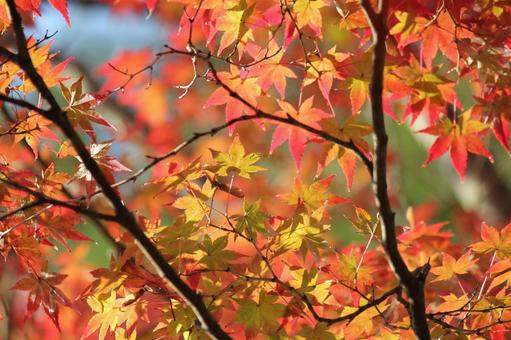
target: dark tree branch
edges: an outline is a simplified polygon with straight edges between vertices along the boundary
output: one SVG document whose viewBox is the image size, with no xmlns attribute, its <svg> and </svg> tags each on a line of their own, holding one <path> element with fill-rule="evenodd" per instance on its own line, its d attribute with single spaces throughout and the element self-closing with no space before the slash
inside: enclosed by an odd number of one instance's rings
<svg viewBox="0 0 511 340">
<path fill-rule="evenodd" d="M 6 48 L 2 46 L 0 46 L 0 56 L 4 57 L 6 59 L 11 61 L 16 62 L 17 56 L 16 54 L 10 51 Z"/>
<path fill-rule="evenodd" d="M 27 109 L 38 113 L 42 115 L 46 115 L 46 111 L 40 108 L 35 105 L 28 102 L 22 99 L 19 99 L 8 96 L 4 94 L 0 93 L 0 101 L 8 102 L 17 106 L 22 107 Z"/>
<path fill-rule="evenodd" d="M 67 208 L 83 215 L 100 219 L 110 221 L 116 221 L 116 216 L 101 213 L 94 210 L 73 204 L 63 201 L 52 198 L 40 192 L 31 189 L 23 185 L 12 180 L 0 177 L 0 181 L 11 187 L 29 194 L 37 198 L 33 203 L 29 203 L 22 207 L 20 211 L 26 210 L 32 207 L 43 204 L 50 204 Z M 3 219 L 13 215 L 13 211 L 1 217 Z"/>
<path fill-rule="evenodd" d="M 493 322 L 489 324 L 478 328 L 472 329 L 465 328 L 452 325 L 445 321 L 440 318 L 433 316 L 428 316 L 428 319 L 435 323 L 439 325 L 446 330 L 450 331 L 454 331 L 459 334 L 463 334 L 467 335 L 474 334 L 481 336 L 488 332 L 493 327 L 497 325 L 502 324 L 510 323 L 511 320 L 503 320 L 499 318 L 498 320 Z M 507 332 L 511 332 L 511 330 L 506 329 Z"/>
<path fill-rule="evenodd" d="M 382 242 L 391 267 L 408 296 L 409 304 L 408 311 L 410 315 L 412 327 L 418 339 L 430 339 L 429 329 L 427 323 L 424 290 L 424 282 L 430 267 L 425 267 L 423 271 L 417 271 L 417 276 L 409 270 L 398 250 L 395 221 L 395 214 L 391 207 L 388 193 L 387 178 L 387 166 L 386 162 L 388 138 L 385 126 L 382 98 L 383 94 L 384 72 L 386 49 L 385 43 L 388 32 L 386 24 L 388 8 L 388 0 L 379 1 L 379 12 L 374 10 L 369 0 L 361 0 L 361 4 L 369 21 L 372 30 L 374 46 L 373 61 L 373 68 L 370 86 L 370 90 L 373 124 L 373 138 L 375 150 L 373 176 L 373 188 L 382 224 Z"/>
<path fill-rule="evenodd" d="M 125 248 L 125 246 L 116 240 L 109 232 L 102 220 L 92 216 L 86 216 L 104 237 L 115 247 L 116 251 L 120 254 Z M 48 163 L 39 156 L 37 159 L 37 162 L 41 167 L 43 171 L 48 168 Z M 12 123 L 16 121 L 9 115 L 4 106 L 1 111 L 6 120 Z M 72 193 L 63 185 L 62 192 L 71 200 L 76 200 Z M 30 146 L 24 141 L 23 145 L 25 149 L 31 151 Z M 31 203 L 38 205 L 39 204 L 38 200 Z M 0 220 L 7 217 L 6 216 L 2 216 Z"/>
<path fill-rule="evenodd" d="M 0 222 L 5 220 L 12 216 L 30 209 L 40 205 L 44 203 L 37 199 L 33 201 L 32 201 L 21 206 L 15 209 L 8 212 L 0 217 Z"/>
<path fill-rule="evenodd" d="M 66 114 L 62 109 L 46 84 L 35 68 L 29 55 L 21 19 L 16 7 L 14 0 L 6 0 L 12 20 L 12 25 L 15 32 L 18 50 L 17 59 L 18 64 L 25 72 L 28 77 L 49 105 L 49 110 L 41 114 L 58 126 L 70 141 L 85 166 L 90 172 L 105 195 L 114 207 L 116 214 L 116 222 L 123 226 L 134 238 L 140 249 L 155 267 L 158 273 L 177 294 L 183 299 L 196 315 L 203 330 L 215 339 L 231 339 L 230 335 L 224 332 L 204 303 L 201 296 L 194 291 L 184 282 L 169 264 L 151 241 L 144 233 L 133 215 L 124 205 L 121 199 L 89 152 L 70 122 Z"/>
</svg>

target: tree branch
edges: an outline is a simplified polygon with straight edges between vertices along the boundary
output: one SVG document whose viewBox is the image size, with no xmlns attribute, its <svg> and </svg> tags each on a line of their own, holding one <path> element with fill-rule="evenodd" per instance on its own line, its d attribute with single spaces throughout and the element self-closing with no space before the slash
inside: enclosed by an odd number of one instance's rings
<svg viewBox="0 0 511 340">
<path fill-rule="evenodd" d="M 409 311 L 411 319 L 411 325 L 418 339 L 430 339 L 425 309 L 424 284 L 425 278 L 430 268 L 426 266 L 424 273 L 420 272 L 415 275 L 411 273 L 400 254 L 398 249 L 395 222 L 395 214 L 391 207 L 388 193 L 387 178 L 387 168 L 386 164 L 388 137 L 386 133 L 382 98 L 383 94 L 384 72 L 386 49 L 385 42 L 388 32 L 386 24 L 388 8 L 388 0 L 379 1 L 380 10 L 378 14 L 373 8 L 369 0 L 361 0 L 361 5 L 370 23 L 373 35 L 374 50 L 373 59 L 373 68 L 370 86 L 370 91 L 373 125 L 373 138 L 375 150 L 373 176 L 373 189 L 382 224 L 382 242 L 391 267 L 398 278 L 402 286 L 407 293 L 409 301 Z"/>
<path fill-rule="evenodd" d="M 200 295 L 195 292 L 185 283 L 168 263 L 148 237 L 144 233 L 133 215 L 124 205 L 117 193 L 111 186 L 105 175 L 92 157 L 70 122 L 66 114 L 62 109 L 46 84 L 35 68 L 29 55 L 21 19 L 16 7 L 14 0 L 6 0 L 12 20 L 12 25 L 15 32 L 18 50 L 17 58 L 18 64 L 25 72 L 28 77 L 49 105 L 49 110 L 41 114 L 57 125 L 71 142 L 82 161 L 113 206 L 116 212 L 116 221 L 131 233 L 140 249 L 155 267 L 158 273 L 166 282 L 188 305 L 193 311 L 197 317 L 203 330 L 215 339 L 232 339 L 222 329 L 207 308 Z"/>
<path fill-rule="evenodd" d="M 35 105 L 28 102 L 24 100 L 11 97 L 0 93 L 0 101 L 8 102 L 17 106 L 22 107 L 27 109 L 38 113 L 42 115 L 46 115 L 46 111 L 40 108 Z"/>
<path fill-rule="evenodd" d="M 76 205 L 49 197 L 42 193 L 31 189 L 12 180 L 0 177 L 0 181 L 7 185 L 36 197 L 36 201 L 28 204 L 22 207 L 24 211 L 25 210 L 31 207 L 42 204 L 52 204 L 56 206 L 60 206 L 74 211 L 83 215 L 109 221 L 116 221 L 116 216 L 112 215 L 104 214 L 91 209 Z M 4 219 L 13 214 L 11 212 L 6 215 L 2 216 L 1 219 Z"/>
</svg>

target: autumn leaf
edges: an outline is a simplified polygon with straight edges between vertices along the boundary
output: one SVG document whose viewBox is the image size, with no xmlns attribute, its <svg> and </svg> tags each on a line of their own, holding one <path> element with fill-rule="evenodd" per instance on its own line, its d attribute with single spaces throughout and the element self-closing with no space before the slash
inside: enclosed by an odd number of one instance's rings
<svg viewBox="0 0 511 340">
<path fill-rule="evenodd" d="M 497 262 L 490 268 L 490 273 L 495 276 L 488 287 L 488 291 L 504 283 L 508 286 L 511 284 L 511 262 L 509 259 L 505 259 Z"/>
<path fill-rule="evenodd" d="M 129 297 L 117 297 L 116 291 L 112 291 L 109 293 L 90 296 L 87 299 L 87 303 L 95 313 L 89 321 L 83 336 L 85 338 L 91 335 L 99 329 L 98 339 L 105 339 L 109 331 L 113 332 L 119 326 L 126 322 L 130 316 L 130 313 L 136 312 L 132 306 L 125 306 L 125 302 L 129 301 Z"/>
<path fill-rule="evenodd" d="M 173 207 L 184 210 L 187 221 L 192 222 L 197 222 L 202 220 L 209 210 L 209 209 L 203 201 L 198 198 L 191 196 L 184 196 L 179 198 L 173 203 Z"/>
<path fill-rule="evenodd" d="M 432 268 L 430 272 L 438 276 L 431 282 L 445 281 L 449 280 L 455 275 L 460 275 L 467 274 L 470 269 L 474 266 L 475 262 L 471 253 L 467 252 L 457 260 L 447 253 L 443 253 L 442 266 Z"/>
<path fill-rule="evenodd" d="M 282 64 L 282 58 L 284 54 L 284 50 L 281 50 L 273 56 L 258 64 L 253 73 L 259 77 L 257 81 L 263 91 L 266 92 L 274 85 L 280 95 L 281 99 L 284 99 L 287 85 L 287 79 L 290 78 L 295 79 L 297 76 L 289 67 Z M 264 50 L 266 54 L 272 55 L 275 54 L 269 51 L 279 48 L 273 45 Z"/>
<path fill-rule="evenodd" d="M 313 1 L 309 0 L 296 0 L 292 6 L 293 12 L 296 16 L 296 24 L 300 29 L 306 26 L 308 26 L 313 29 L 316 33 L 319 37 L 321 34 L 322 16 L 320 10 L 323 7 L 327 6 L 326 2 L 322 0 L 317 0 Z"/>
<path fill-rule="evenodd" d="M 357 78 L 353 78 L 349 87 L 350 91 L 350 98 L 352 106 L 352 113 L 355 114 L 359 113 L 359 112 L 366 100 L 368 96 L 369 88 L 369 84 L 367 81 L 358 79 Z"/>
<path fill-rule="evenodd" d="M 259 161 L 260 155 L 254 153 L 246 154 L 243 146 L 240 141 L 238 136 L 235 136 L 227 153 L 214 151 L 210 149 L 216 162 L 219 167 L 215 174 L 222 176 L 228 176 L 233 171 L 241 177 L 249 179 L 251 173 L 253 173 L 265 170 L 265 169 L 254 164 Z"/>
<path fill-rule="evenodd" d="M 499 231 L 493 227 L 483 223 L 481 227 L 481 237 L 482 241 L 477 242 L 471 245 L 472 250 L 477 253 L 483 253 L 496 252 L 499 257 L 503 258 L 507 257 L 511 255 L 511 224 L 509 224 Z"/>
<path fill-rule="evenodd" d="M 460 309 L 467 305 L 468 301 L 469 303 L 469 298 L 464 294 L 460 296 L 459 297 L 452 293 L 449 293 L 451 294 L 445 296 L 441 296 L 441 297 L 444 301 L 436 308 L 436 312 L 446 312 L 455 311 Z"/>
<path fill-rule="evenodd" d="M 113 157 L 108 154 L 112 143 L 103 143 L 99 144 L 92 144 L 90 147 L 90 153 L 92 157 L 103 171 L 109 181 L 113 184 L 114 180 L 113 173 L 124 171 L 132 171 Z M 88 196 L 95 192 L 96 184 L 92 175 L 81 160 L 80 156 L 76 156 L 80 163 L 77 171 L 71 180 L 84 179 L 86 183 L 86 189 Z"/>
<path fill-rule="evenodd" d="M 172 162 L 169 164 L 168 173 L 167 175 L 151 181 L 150 181 L 145 184 L 162 185 L 163 187 L 161 192 L 174 190 L 177 191 L 182 189 L 188 185 L 191 182 L 203 176 L 202 169 L 203 168 L 200 162 L 200 158 L 196 158 L 188 164 L 179 168 L 177 163 Z"/>
<path fill-rule="evenodd" d="M 327 102 L 332 112 L 332 115 L 334 115 L 333 107 L 331 102 L 330 95 L 334 79 L 338 79 L 340 78 L 330 56 L 335 55 L 335 47 L 329 51 L 328 56 L 321 58 L 311 56 L 310 65 L 306 65 L 306 76 L 303 82 L 303 87 L 316 83 L 323 97 Z"/>
<path fill-rule="evenodd" d="M 360 207 L 355 206 L 355 212 L 356 218 L 347 218 L 351 223 L 357 232 L 367 235 L 372 235 L 377 234 L 375 235 L 381 236 L 381 224 L 380 220 L 370 214 L 364 209 Z"/>
<path fill-rule="evenodd" d="M 298 178 L 295 179 L 292 193 L 281 195 L 280 197 L 285 200 L 288 204 L 295 205 L 298 207 L 303 206 L 310 213 L 317 210 L 318 208 L 322 207 L 350 202 L 350 200 L 337 196 L 328 192 L 328 189 L 335 176 L 331 175 L 323 179 L 316 181 L 309 185 L 305 184 Z"/>
<path fill-rule="evenodd" d="M 277 231 L 279 233 L 280 241 L 280 247 L 285 250 L 300 250 L 302 255 L 305 256 L 307 252 L 311 251 L 317 255 L 320 248 L 324 248 L 326 245 L 322 236 L 323 233 L 331 227 L 331 226 L 322 224 L 318 221 L 321 217 L 323 213 L 322 209 L 318 209 L 314 217 L 304 214 L 300 214 L 296 216 L 288 223 L 283 224 Z"/>
<path fill-rule="evenodd" d="M 67 87 L 61 83 L 61 89 L 63 97 L 67 102 L 67 106 L 65 109 L 72 124 L 81 127 L 94 141 L 96 137 L 91 123 L 99 124 L 111 128 L 115 130 L 115 128 L 99 114 L 96 112 L 95 108 L 98 103 L 97 99 L 91 95 L 83 92 L 83 77 L 81 77 L 69 87 Z"/>
<path fill-rule="evenodd" d="M 65 211 L 57 208 L 57 209 L 50 210 L 41 215 L 38 221 L 40 224 L 40 229 L 38 232 L 40 239 L 52 237 L 53 238 L 63 245 L 70 251 L 71 249 L 67 240 L 84 241 L 90 241 L 92 240 L 74 228 L 80 221 L 80 217 L 73 212 Z"/>
<path fill-rule="evenodd" d="M 288 145 L 298 170 L 300 168 L 300 164 L 305 148 L 305 146 L 311 134 L 301 129 L 291 125 L 287 126 L 288 125 L 279 124 L 275 129 L 273 133 L 270 149 L 270 154 L 279 146 L 288 140 Z M 309 97 L 301 104 L 298 110 L 297 110 L 290 104 L 284 101 L 279 101 L 279 105 L 282 111 L 275 113 L 284 117 L 288 115 L 302 123 L 318 129 L 320 128 L 318 121 L 329 116 L 326 112 L 313 107 L 314 97 Z"/>
<path fill-rule="evenodd" d="M 247 329 L 252 331 L 259 330 L 264 330 L 267 332 L 275 331 L 279 325 L 278 319 L 284 316 L 286 309 L 284 305 L 277 303 L 278 296 L 268 294 L 262 290 L 260 290 L 259 299 L 257 303 L 255 301 L 243 299 L 236 299 L 240 307 L 236 315 L 236 321 L 244 324 Z"/>
<path fill-rule="evenodd" d="M 251 31 L 246 28 L 244 22 L 252 13 L 254 5 L 247 7 L 244 1 L 237 6 L 229 9 L 224 12 L 223 15 L 219 16 L 216 22 L 215 26 L 217 30 L 223 32 L 223 33 L 217 53 L 221 54 L 225 49 L 227 47 L 237 40 L 240 40 L 244 34 L 251 35 Z"/>
<path fill-rule="evenodd" d="M 484 146 L 481 140 L 481 133 L 488 129 L 488 125 L 472 118 L 470 111 L 465 111 L 459 124 L 454 124 L 449 118 L 444 118 L 436 124 L 418 132 L 426 133 L 439 136 L 430 148 L 427 159 L 422 166 L 425 166 L 442 155 L 450 149 L 450 155 L 452 163 L 457 172 L 462 183 L 465 175 L 467 160 L 467 153 L 469 152 L 486 157 L 493 162 L 493 157 Z"/>
<path fill-rule="evenodd" d="M 200 258 L 199 262 L 205 264 L 209 268 L 224 268 L 228 265 L 229 261 L 239 258 L 239 254 L 229 250 L 225 249 L 228 243 L 228 236 L 226 235 L 213 240 L 206 234 L 203 241 L 197 247 L 203 252 L 203 256 Z"/>
<path fill-rule="evenodd" d="M 67 0 L 49 0 L 49 2 L 53 7 L 59 11 L 66 21 L 68 25 L 70 25 L 70 21 L 68 13 L 68 7 Z"/>
<path fill-rule="evenodd" d="M 328 280 L 321 282 L 319 278 L 318 272 L 315 268 L 310 271 L 302 268 L 297 270 L 292 273 L 294 279 L 290 281 L 291 285 L 300 293 L 307 294 L 312 301 L 317 301 L 317 303 L 321 304 L 325 303 L 325 301 L 330 294 L 329 290 L 333 283 L 333 280 Z"/>
<path fill-rule="evenodd" d="M 242 98 L 255 107 L 257 107 L 257 98 L 261 93 L 261 87 L 258 83 L 258 78 L 248 75 L 250 74 L 242 75 L 239 69 L 233 66 L 232 65 L 229 72 L 218 72 L 216 77 L 230 89 L 234 91 Z M 253 114 L 253 111 L 238 99 L 232 97 L 228 91 L 222 87 L 218 87 L 209 97 L 205 105 L 206 108 L 212 106 L 226 105 L 225 111 L 226 115 L 226 122 L 246 114 Z M 231 125 L 229 128 L 229 134 L 234 131 L 235 126 Z"/>
<path fill-rule="evenodd" d="M 243 206 L 243 214 L 233 216 L 234 221 L 236 221 L 236 229 L 241 233 L 245 232 L 245 230 L 254 237 L 259 233 L 266 233 L 266 228 L 265 223 L 268 217 L 265 213 L 261 211 L 260 206 L 260 201 L 250 203 L 245 200 Z"/>
<path fill-rule="evenodd" d="M 369 159 L 372 157 L 369 148 L 369 144 L 362 138 L 373 131 L 370 125 L 356 121 L 352 115 L 343 125 L 340 125 L 336 119 L 332 118 L 322 120 L 320 124 L 323 130 L 345 142 L 352 143 Z M 321 174 L 324 168 L 334 160 L 336 159 L 346 179 L 348 190 L 351 190 L 356 165 L 358 157 L 353 150 L 349 149 L 337 144 L 322 142 L 324 146 L 318 164 L 317 175 Z"/>
<path fill-rule="evenodd" d="M 39 146 L 41 143 L 40 139 L 42 138 L 52 140 L 59 140 L 56 134 L 50 128 L 51 122 L 39 116 L 36 112 L 31 111 L 29 112 L 19 112 L 19 123 L 15 123 L 13 127 L 14 137 L 14 143 L 18 143 L 24 140 L 28 145 L 37 159 L 39 155 Z"/>
<path fill-rule="evenodd" d="M 33 274 L 18 281 L 11 289 L 27 291 L 29 292 L 28 296 L 27 309 L 25 318 L 29 318 L 38 308 L 42 306 L 45 312 L 60 331 L 59 316 L 60 305 L 73 308 L 73 304 L 72 303 L 57 286 L 63 282 L 67 275 L 43 271 L 37 275 L 33 273 Z M 43 270 L 48 269 L 43 266 Z"/>
<path fill-rule="evenodd" d="M 299 335 L 303 337 L 304 339 L 317 340 L 335 340 L 336 338 L 334 334 L 332 332 L 328 331 L 328 326 L 324 323 L 317 323 L 315 327 L 313 328 L 308 327 L 308 326 L 301 330 Z"/>
<path fill-rule="evenodd" d="M 202 188 L 198 188 L 192 185 L 188 185 L 189 195 L 179 197 L 173 204 L 174 207 L 178 209 L 184 210 L 185 216 L 187 222 L 198 222 L 202 220 L 210 211 L 210 207 L 206 201 L 212 197 L 215 191 L 210 181 L 205 181 Z"/>
</svg>

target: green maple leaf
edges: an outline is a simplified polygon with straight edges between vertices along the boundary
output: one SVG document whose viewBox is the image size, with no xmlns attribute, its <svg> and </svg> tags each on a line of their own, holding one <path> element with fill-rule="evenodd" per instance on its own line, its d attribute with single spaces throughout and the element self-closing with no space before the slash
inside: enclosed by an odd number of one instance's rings
<svg viewBox="0 0 511 340">
<path fill-rule="evenodd" d="M 235 300 L 239 303 L 240 308 L 236 315 L 236 321 L 244 324 L 248 330 L 264 330 L 268 332 L 275 331 L 279 326 L 278 318 L 283 317 L 287 306 L 277 303 L 278 296 L 274 295 L 270 295 L 263 291 L 261 291 L 259 297 L 259 302 L 257 303 L 251 300 L 243 299 L 239 299 Z"/>
<path fill-rule="evenodd" d="M 244 201 L 244 215 L 237 215 L 233 217 L 236 222 L 236 228 L 241 234 L 246 230 L 249 234 L 253 236 L 257 232 L 266 233 L 266 229 L 265 222 L 268 216 L 264 212 L 260 211 L 260 201 L 252 203 L 247 203 L 247 201 Z"/>
<path fill-rule="evenodd" d="M 203 243 L 199 244 L 199 249 L 205 252 L 205 256 L 201 258 L 200 262 L 205 264 L 209 268 L 225 268 L 227 263 L 231 260 L 235 259 L 239 257 L 239 255 L 229 250 L 224 250 L 228 243 L 228 236 L 226 235 L 218 238 L 213 241 L 208 235 L 205 235 Z"/>
</svg>

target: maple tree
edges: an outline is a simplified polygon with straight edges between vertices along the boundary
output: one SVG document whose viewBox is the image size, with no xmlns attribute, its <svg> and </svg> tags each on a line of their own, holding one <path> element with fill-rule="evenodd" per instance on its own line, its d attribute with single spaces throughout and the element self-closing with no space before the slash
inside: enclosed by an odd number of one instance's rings
<svg viewBox="0 0 511 340">
<path fill-rule="evenodd" d="M 74 58 L 61 58 L 50 46 L 60 35 L 25 31 L 41 13 L 41 0 L 0 0 L 0 102 L 2 113 L 0 124 L 0 242 L 3 308 L 0 312 L 6 338 L 65 338 L 166 339 L 295 338 L 299 339 L 506 338 L 511 330 L 511 226 L 508 195 L 500 193 L 494 203 L 500 214 L 487 215 L 489 222 L 462 210 L 451 222 L 435 222 L 437 210 L 429 201 L 411 205 L 399 199 L 403 189 L 393 182 L 397 176 L 414 179 L 416 173 L 395 173 L 404 147 L 388 145 L 397 137 L 389 129 L 410 130 L 416 138 L 433 134 L 423 168 L 448 152 L 461 187 L 475 160 L 470 154 L 484 156 L 489 163 L 509 162 L 511 57 L 511 6 L 504 0 L 437 1 L 357 0 L 131 0 L 101 1 L 113 16 L 125 10 L 169 26 L 168 43 L 160 49 L 123 50 L 92 73 L 82 69 L 69 77 Z M 97 237 L 107 240 L 100 245 L 112 251 L 104 267 L 86 259 Z M 71 25 L 67 0 L 49 0 L 49 4 Z M 343 228 L 352 228 L 362 242 L 341 242 L 343 233 L 333 231 L 342 222 Z M 106 104 L 116 106 L 121 118 L 104 111 Z M 481 181 L 495 184 L 495 171 Z M 439 179 L 429 178 L 428 186 L 440 185 Z"/>
</svg>

